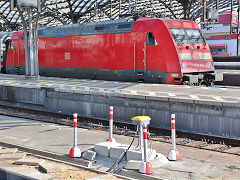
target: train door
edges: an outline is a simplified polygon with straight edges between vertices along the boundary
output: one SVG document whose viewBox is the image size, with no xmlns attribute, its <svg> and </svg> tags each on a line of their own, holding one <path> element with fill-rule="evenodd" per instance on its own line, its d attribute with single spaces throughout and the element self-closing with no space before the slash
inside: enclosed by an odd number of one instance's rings
<svg viewBox="0 0 240 180">
<path fill-rule="evenodd" d="M 13 47 L 13 41 L 11 40 L 9 41 L 8 50 L 6 56 L 6 72 L 9 73 L 15 73 L 14 66 L 14 61 L 13 50 L 14 52 Z"/>
<path fill-rule="evenodd" d="M 147 32 L 146 51 L 146 68 L 153 70 L 157 67 L 161 67 L 161 59 L 158 57 L 162 57 L 161 56 L 159 49 L 158 43 L 154 36 L 154 33 L 151 32 Z M 148 75 L 148 81 L 159 83 L 160 83 L 159 79 L 154 79 L 152 78 L 153 76 L 156 77 L 155 75 L 149 74 Z M 152 71 L 152 72 L 153 73 L 155 71 Z"/>
<path fill-rule="evenodd" d="M 10 39 L 9 46 L 7 56 L 7 64 L 8 66 L 7 71 L 10 73 L 14 73 L 19 74 L 19 67 L 18 48 L 15 48 L 15 41 L 11 40 Z"/>
<path fill-rule="evenodd" d="M 147 38 L 146 37 L 146 33 L 144 32 L 142 33 L 136 33 L 136 41 L 134 43 L 134 57 L 135 61 L 134 65 L 135 65 L 134 69 L 137 76 L 138 83 L 139 82 L 144 82 L 144 77 L 146 73 L 147 68 L 146 65 L 146 42 Z"/>
<path fill-rule="evenodd" d="M 19 54 L 19 48 L 16 44 L 16 42 L 13 47 L 13 55 L 15 72 L 16 74 L 20 74 L 20 69 Z"/>
</svg>

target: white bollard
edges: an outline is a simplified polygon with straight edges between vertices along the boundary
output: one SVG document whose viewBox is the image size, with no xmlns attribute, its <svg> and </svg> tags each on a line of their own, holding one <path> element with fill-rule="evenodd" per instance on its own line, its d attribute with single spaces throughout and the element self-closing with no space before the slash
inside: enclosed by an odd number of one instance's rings
<svg viewBox="0 0 240 180">
<path fill-rule="evenodd" d="M 77 146 L 77 118 L 78 114 L 76 113 L 73 114 L 74 118 L 74 145 L 71 149 L 69 153 L 69 156 L 72 157 L 81 157 L 81 152 L 79 148 Z"/>
<path fill-rule="evenodd" d="M 171 130 L 172 144 L 172 148 L 169 152 L 168 155 L 168 159 L 173 161 L 180 160 L 180 154 L 178 150 L 176 148 L 176 137 L 175 122 L 175 114 L 171 114 Z"/>
<path fill-rule="evenodd" d="M 108 137 L 107 141 L 110 142 L 116 143 L 116 141 L 113 137 L 113 106 L 110 106 L 110 110 L 109 121 L 109 139 Z"/>
<path fill-rule="evenodd" d="M 142 151 L 143 149 L 143 125 L 138 125 L 140 133 L 138 137 L 139 141 L 138 147 L 139 145 L 139 150 Z"/>
<path fill-rule="evenodd" d="M 152 165 L 148 160 L 148 156 L 147 141 L 147 123 L 144 123 L 143 126 L 143 131 L 144 147 L 144 160 L 141 164 L 140 167 L 139 172 L 146 174 L 150 174 L 153 173 L 153 169 Z"/>
</svg>

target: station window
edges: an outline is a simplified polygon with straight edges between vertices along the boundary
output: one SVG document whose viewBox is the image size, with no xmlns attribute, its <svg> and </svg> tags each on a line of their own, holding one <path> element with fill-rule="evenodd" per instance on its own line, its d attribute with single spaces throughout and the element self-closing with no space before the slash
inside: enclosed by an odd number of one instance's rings
<svg viewBox="0 0 240 180">
<path fill-rule="evenodd" d="M 11 41 L 9 47 L 9 49 L 14 49 L 14 46 L 13 41 Z"/>
<path fill-rule="evenodd" d="M 148 32 L 147 35 L 147 45 L 158 45 L 158 44 L 154 36 L 151 32 Z"/>
</svg>

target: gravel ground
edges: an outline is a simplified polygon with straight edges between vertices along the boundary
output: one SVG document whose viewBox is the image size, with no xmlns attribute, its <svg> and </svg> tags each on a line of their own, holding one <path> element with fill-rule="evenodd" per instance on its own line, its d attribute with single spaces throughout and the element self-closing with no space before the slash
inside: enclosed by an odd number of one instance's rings
<svg viewBox="0 0 240 180">
<path fill-rule="evenodd" d="M 45 162 L 49 163 L 53 163 L 62 167 L 63 169 L 63 171 L 62 172 L 52 173 L 47 173 L 52 176 L 54 180 L 82 180 L 87 178 L 96 177 L 103 175 L 103 174 L 98 173 L 86 170 L 82 168 L 75 167 L 67 164 L 55 162 L 49 160 L 45 160 Z M 22 166 L 30 168 L 35 168 L 39 170 L 40 172 L 44 173 L 39 167 L 33 166 L 22 165 L 18 165 L 19 167 Z M 28 155 L 24 158 L 33 159 L 43 159 L 30 155 Z M 6 160 L 5 162 L 12 164 L 16 161 L 12 160 Z M 115 179 L 119 179 L 121 178 L 110 177 L 108 178 L 104 178 L 105 180 L 109 179 L 110 180 L 114 178 Z"/>
</svg>

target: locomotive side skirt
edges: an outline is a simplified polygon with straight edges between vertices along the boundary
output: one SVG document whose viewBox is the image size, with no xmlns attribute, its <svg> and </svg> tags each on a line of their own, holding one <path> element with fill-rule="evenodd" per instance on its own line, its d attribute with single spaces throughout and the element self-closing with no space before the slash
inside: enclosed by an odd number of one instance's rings
<svg viewBox="0 0 240 180">
<path fill-rule="evenodd" d="M 164 71 L 147 71 L 147 73 L 142 76 L 136 76 L 136 72 L 133 70 L 110 69 L 106 69 L 74 68 L 68 68 L 46 67 L 40 67 L 40 75 L 45 76 L 57 77 L 74 78 L 86 79 L 101 80 L 117 81 L 134 82 L 158 83 L 165 84 L 166 84 L 168 77 L 168 72 Z M 25 73 L 25 67 L 23 66 L 18 66 L 16 69 L 16 66 L 8 66 L 7 71 L 8 74 L 17 74 L 24 75 Z"/>
</svg>

